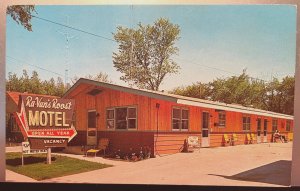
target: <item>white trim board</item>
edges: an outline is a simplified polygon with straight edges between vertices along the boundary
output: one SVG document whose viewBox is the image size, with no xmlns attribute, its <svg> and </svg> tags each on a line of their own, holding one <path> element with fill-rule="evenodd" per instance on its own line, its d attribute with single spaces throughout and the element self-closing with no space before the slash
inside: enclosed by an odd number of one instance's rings
<svg viewBox="0 0 300 191">
<path fill-rule="evenodd" d="M 213 109 L 218 109 L 228 111 L 238 112 L 248 114 L 252 114 L 265 116 L 279 118 L 287 119 L 292 120 L 295 118 L 292 116 L 276 113 L 262 110 L 260 111 L 255 110 L 257 109 L 250 108 L 244 109 L 236 108 L 233 106 L 232 105 L 228 106 L 214 105 L 207 103 L 203 103 L 186 100 L 178 99 L 177 102 L 178 104 L 182 104 L 187 105 L 196 106 Z"/>
</svg>

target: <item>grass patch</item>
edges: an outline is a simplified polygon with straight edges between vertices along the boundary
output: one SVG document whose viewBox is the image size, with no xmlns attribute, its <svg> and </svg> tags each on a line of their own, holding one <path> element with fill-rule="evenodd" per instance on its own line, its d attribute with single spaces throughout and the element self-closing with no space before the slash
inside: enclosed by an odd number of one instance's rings
<svg viewBox="0 0 300 191">
<path fill-rule="evenodd" d="M 75 174 L 90 171 L 104 168 L 113 166 L 110 165 L 93 162 L 67 157 L 66 156 L 52 155 L 52 164 L 46 164 L 46 160 L 47 154 L 24 155 L 24 166 L 22 166 L 21 157 L 21 153 L 6 153 L 6 168 L 17 173 L 30 177 L 36 180 L 43 180 L 58 177 Z"/>
</svg>

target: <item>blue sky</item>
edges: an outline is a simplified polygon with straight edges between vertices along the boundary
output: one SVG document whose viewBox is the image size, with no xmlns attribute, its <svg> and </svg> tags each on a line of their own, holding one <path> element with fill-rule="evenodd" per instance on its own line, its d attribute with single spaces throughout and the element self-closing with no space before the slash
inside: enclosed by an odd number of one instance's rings
<svg viewBox="0 0 300 191">
<path fill-rule="evenodd" d="M 111 6 L 36 6 L 37 16 L 56 22 L 66 24 L 108 38 L 112 39 L 118 25 L 130 27 L 136 27 L 137 23 L 151 24 L 160 17 L 167 18 L 173 23 L 181 26 L 180 39 L 176 43 L 180 53 L 172 58 L 181 66 L 180 73 L 166 78 L 160 89 L 168 90 L 181 85 L 188 85 L 198 81 L 207 82 L 220 77 L 227 77 L 241 73 L 243 69 L 247 67 L 247 72 L 250 76 L 270 81 L 272 75 L 279 78 L 289 75 L 294 75 L 295 69 L 296 23 L 296 7 L 287 5 L 250 5 L 244 6 L 230 5 L 166 6 L 129 5 L 119 6 Z M 57 78 L 57 74 L 41 70 L 27 64 L 35 65 L 64 75 L 67 67 L 69 77 L 77 76 L 82 77 L 89 74 L 94 75 L 101 71 L 107 73 L 112 81 L 121 85 L 127 85 L 119 79 L 121 74 L 114 69 L 112 61 L 112 53 L 117 51 L 117 43 L 69 29 L 34 18 L 32 20 L 33 32 L 29 32 L 16 23 L 7 15 L 7 41 L 6 52 L 7 56 L 6 73 L 11 72 L 21 75 L 23 69 L 27 69 L 30 73 L 34 70 L 38 71 L 42 79 Z M 70 40 L 69 49 L 67 52 L 65 37 L 59 32 L 66 32 L 75 37 Z"/>
</svg>

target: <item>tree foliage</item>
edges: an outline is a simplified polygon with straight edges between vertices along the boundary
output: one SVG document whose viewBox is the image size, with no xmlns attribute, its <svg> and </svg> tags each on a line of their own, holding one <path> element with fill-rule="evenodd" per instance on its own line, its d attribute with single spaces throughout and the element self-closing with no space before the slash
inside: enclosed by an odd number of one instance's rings
<svg viewBox="0 0 300 191">
<path fill-rule="evenodd" d="M 32 31 L 31 18 L 32 20 L 32 13 L 34 12 L 36 13 L 34 5 L 11 5 L 13 6 L 8 6 L 7 11 L 6 9 L 6 14 L 10 15 L 14 21 L 15 21 L 19 24 L 23 25 L 25 29 L 29 30 L 27 31 Z"/>
<path fill-rule="evenodd" d="M 262 93 L 264 88 L 264 84 L 262 81 L 250 78 L 244 71 L 241 75 L 237 76 L 233 76 L 229 78 L 225 79 L 219 79 L 212 81 L 214 82 L 209 83 L 210 91 L 210 96 L 212 100 L 214 100 L 226 103 L 230 103 L 243 104 L 241 105 L 260 107 L 260 103 L 256 103 L 257 99 L 261 96 L 261 91 Z"/>
<path fill-rule="evenodd" d="M 89 74 L 90 75 L 86 75 L 84 78 L 90 79 L 96 81 L 110 83 L 112 83 L 112 81 L 113 80 L 109 79 L 108 73 L 107 75 L 105 72 L 100 72 L 94 76 Z M 78 79 L 79 81 L 79 77 L 75 76 L 72 80 L 72 82 L 74 82 L 75 83 Z"/>
<path fill-rule="evenodd" d="M 52 95 L 57 96 L 61 96 L 65 93 L 67 89 L 63 82 L 63 81 L 59 76 L 56 81 L 52 78 L 49 80 L 44 80 L 44 81 L 40 79 L 38 73 L 35 71 L 33 71 L 31 76 L 29 76 L 26 70 L 23 70 L 23 72 L 22 76 L 18 77 L 15 73 L 10 73 L 8 74 L 8 78 L 6 81 L 6 90 L 9 91 L 25 92 L 39 94 Z"/>
<path fill-rule="evenodd" d="M 151 25 L 143 25 L 139 23 L 136 29 L 133 29 L 119 26 L 116 33 L 114 34 L 114 38 L 119 45 L 118 48 L 118 52 L 113 52 L 113 63 L 115 68 L 124 75 L 120 79 L 132 85 L 138 86 L 136 87 L 154 90 L 158 90 L 160 85 L 168 74 L 173 74 L 178 73 L 179 67 L 171 58 L 171 56 L 178 53 L 178 49 L 175 45 L 175 43 L 179 38 L 180 31 L 179 26 L 171 23 L 166 19 L 160 18 Z"/>
<path fill-rule="evenodd" d="M 191 85 L 184 87 L 186 86 L 181 86 L 174 89 L 170 92 L 172 93 L 180 95 L 183 95 L 189 97 L 204 99 L 209 99 L 209 97 L 210 93 L 208 84 L 204 84 L 200 82 L 196 82 Z"/>
<path fill-rule="evenodd" d="M 294 110 L 293 111 L 294 105 L 294 93 L 295 83 L 295 79 L 296 78 L 287 76 L 280 81 L 276 78 L 272 78 L 274 79 L 267 85 L 266 91 L 265 108 L 272 111 L 277 112 L 289 114 L 293 114 Z"/>
<path fill-rule="evenodd" d="M 287 76 L 280 81 L 279 79 L 275 78 L 270 82 L 265 82 L 261 80 L 251 78 L 245 71 L 240 75 L 238 76 L 234 76 L 227 78 L 219 78 L 210 82 L 205 84 L 198 82 L 186 87 L 180 87 L 173 89 L 170 93 L 186 96 L 210 100 L 223 102 L 229 104 L 239 104 L 248 107 L 252 107 L 271 111 L 275 112 L 288 114 L 293 115 L 294 95 L 295 78 Z"/>
<path fill-rule="evenodd" d="M 41 80 L 37 72 L 33 71 L 31 76 L 29 76 L 27 71 L 23 69 L 23 73 L 22 76 L 18 77 L 15 73 L 11 73 L 11 71 L 8 75 L 8 79 L 6 81 L 6 90 L 9 91 L 25 92 L 38 94 L 51 95 L 57 96 L 61 97 L 70 87 L 67 85 L 65 85 L 63 79 L 59 77 L 55 80 L 56 79 L 52 78 L 49 80 Z M 107 74 L 102 72 L 100 72 L 94 76 L 88 74 L 85 78 L 91 79 L 97 81 L 112 83 Z M 75 76 L 72 80 L 74 84 L 79 78 Z"/>
</svg>

